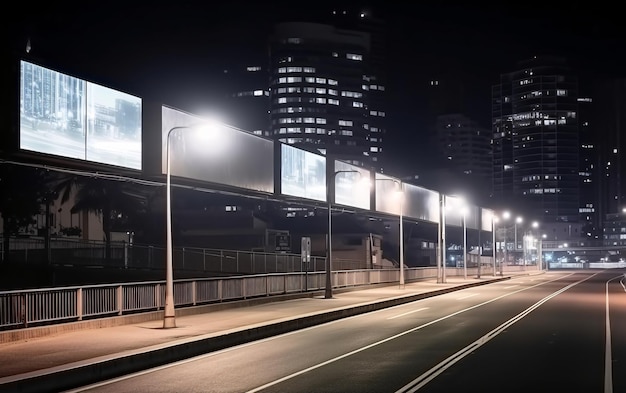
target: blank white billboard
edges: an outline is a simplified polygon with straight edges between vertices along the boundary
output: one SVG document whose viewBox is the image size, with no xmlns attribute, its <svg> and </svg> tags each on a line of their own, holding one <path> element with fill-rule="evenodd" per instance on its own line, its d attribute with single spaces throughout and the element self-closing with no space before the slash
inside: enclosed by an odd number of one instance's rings
<svg viewBox="0 0 626 393">
<path fill-rule="evenodd" d="M 440 194 L 438 192 L 430 190 L 413 185 L 404 183 L 405 200 L 404 207 L 404 216 L 427 221 L 438 223 L 439 221 L 440 204 L 439 199 Z"/>
<path fill-rule="evenodd" d="M 20 149 L 41 153 L 141 170 L 142 160 L 142 102 L 140 98 L 74 77 L 25 61 L 21 61 L 20 88 Z"/>
<path fill-rule="evenodd" d="M 281 194 L 321 201 L 326 201 L 326 157 L 285 144 L 281 144 Z"/>
<path fill-rule="evenodd" d="M 166 173 L 168 138 L 169 144 L 171 175 L 269 193 L 274 193 L 274 143 L 270 140 L 227 125 L 215 122 L 171 108 L 162 106 L 162 172 Z"/>
<path fill-rule="evenodd" d="M 369 210 L 371 203 L 371 199 L 370 195 L 371 189 L 370 178 L 371 174 L 369 170 L 341 161 L 335 160 L 334 163 L 335 174 L 334 184 L 335 198 L 334 203 Z"/>
<path fill-rule="evenodd" d="M 375 176 L 375 185 L 374 183 L 375 191 L 376 211 L 400 216 L 402 210 L 406 210 L 401 204 L 406 203 L 406 197 L 402 191 L 402 182 L 399 180 L 392 177 L 376 173 Z"/>
</svg>

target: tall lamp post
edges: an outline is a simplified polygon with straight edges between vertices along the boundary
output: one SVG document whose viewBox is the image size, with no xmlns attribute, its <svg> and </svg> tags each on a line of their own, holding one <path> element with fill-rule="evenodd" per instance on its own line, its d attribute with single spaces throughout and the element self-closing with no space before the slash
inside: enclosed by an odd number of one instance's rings
<svg viewBox="0 0 626 393">
<path fill-rule="evenodd" d="M 166 141 L 166 231 L 166 278 L 165 301 L 163 328 L 176 328 L 174 302 L 173 279 L 173 258 L 172 235 L 172 222 L 171 199 L 171 154 L 170 150 L 171 144 L 171 137 L 176 131 L 180 131 L 186 129 L 196 130 L 205 126 L 206 124 L 191 126 L 177 126 L 170 129 L 167 134 Z"/>
<path fill-rule="evenodd" d="M 517 224 L 519 224 L 523 222 L 523 218 L 521 216 L 517 216 L 515 221 L 514 224 L 514 241 L 515 243 L 514 250 L 517 254 L 518 247 L 517 236 Z"/>
<path fill-rule="evenodd" d="M 328 179 L 326 190 L 327 192 L 328 224 L 327 254 L 326 269 L 325 299 L 329 299 L 332 298 L 332 281 L 331 276 L 332 268 L 331 270 L 332 256 L 332 219 L 331 184 L 334 187 L 337 175 L 341 173 L 356 173 L 360 175 L 360 172 L 353 170 L 339 170 L 334 172 L 330 179 Z"/>
<path fill-rule="evenodd" d="M 507 238 L 507 228 L 505 224 L 504 227 L 504 240 L 504 258 L 502 262 L 500 264 L 500 275 L 503 276 L 503 268 L 504 264 L 508 261 L 508 257 Z M 502 216 L 504 221 L 508 220 L 510 217 L 510 212 L 506 211 L 505 211 Z"/>
<path fill-rule="evenodd" d="M 400 251 L 399 259 L 399 263 L 400 267 L 399 272 L 399 285 L 402 289 L 405 285 L 404 270 L 404 247 L 403 224 L 403 210 L 404 196 L 403 183 L 395 179 L 386 179 L 376 179 L 376 181 L 392 181 L 399 187 L 398 194 L 400 198 L 399 211 L 399 253 Z"/>
<path fill-rule="evenodd" d="M 463 236 L 463 252 L 464 276 L 464 280 L 467 280 L 467 261 L 468 257 L 467 248 L 467 233 L 466 222 L 467 208 L 468 207 L 464 206 L 461 209 L 462 218 Z M 480 253 L 479 255 L 479 260 L 480 258 Z"/>
<path fill-rule="evenodd" d="M 166 279 L 165 302 L 163 328 L 176 328 L 173 288 L 173 272 L 172 227 L 171 194 L 171 167 L 170 140 L 171 136 L 175 131 L 190 128 L 186 126 L 178 126 L 170 129 L 167 134 L 166 141 L 166 228 Z"/>
<path fill-rule="evenodd" d="M 440 193 L 440 212 L 438 232 L 439 259 L 438 264 L 439 268 L 438 277 L 438 282 L 442 283 L 446 283 L 445 264 L 446 257 L 445 246 L 445 239 L 446 241 L 445 232 L 445 195 Z"/>
<path fill-rule="evenodd" d="M 496 267 L 496 258 L 497 260 L 496 251 L 496 224 L 499 220 L 495 213 L 492 217 L 492 239 L 493 269 L 493 274 L 495 278 L 497 270 Z"/>
</svg>

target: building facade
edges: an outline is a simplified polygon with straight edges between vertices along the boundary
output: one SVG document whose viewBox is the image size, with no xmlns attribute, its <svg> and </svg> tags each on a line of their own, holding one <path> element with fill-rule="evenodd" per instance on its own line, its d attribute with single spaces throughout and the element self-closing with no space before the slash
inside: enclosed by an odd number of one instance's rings
<svg viewBox="0 0 626 393">
<path fill-rule="evenodd" d="M 580 194 L 579 173 L 579 148 L 578 79 L 567 66 L 564 60 L 559 58 L 535 58 L 518 64 L 517 70 L 501 75 L 499 84 L 492 86 L 492 104 L 493 194 L 496 205 L 503 208 L 513 206 L 527 217 L 541 221 L 545 225 L 552 223 L 578 223 Z"/>
<path fill-rule="evenodd" d="M 385 87 L 379 84 L 370 62 L 372 41 L 369 33 L 342 29 L 329 25 L 304 22 L 287 22 L 276 25 L 270 44 L 270 132 L 274 138 L 282 142 L 320 153 L 362 167 L 382 171 L 380 156 L 383 152 L 383 138 L 384 128 L 380 119 L 385 117 L 385 112 L 374 108 L 371 102 L 383 102 L 380 98 Z"/>
</svg>

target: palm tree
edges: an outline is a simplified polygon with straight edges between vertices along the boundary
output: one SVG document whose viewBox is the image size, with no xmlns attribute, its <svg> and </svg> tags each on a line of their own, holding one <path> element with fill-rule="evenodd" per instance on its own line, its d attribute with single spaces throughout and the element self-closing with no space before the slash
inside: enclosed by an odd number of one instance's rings
<svg viewBox="0 0 626 393">
<path fill-rule="evenodd" d="M 132 183 L 105 179 L 92 176 L 74 175 L 65 175 L 57 180 L 54 190 L 61 197 L 61 203 L 67 203 L 73 196 L 74 204 L 69 211 L 73 214 L 80 212 L 94 213 L 102 218 L 102 222 L 105 239 L 105 259 L 110 261 L 111 245 L 111 233 L 113 220 L 119 215 L 134 215 L 144 210 L 145 206 L 136 188 L 131 187 Z"/>
</svg>

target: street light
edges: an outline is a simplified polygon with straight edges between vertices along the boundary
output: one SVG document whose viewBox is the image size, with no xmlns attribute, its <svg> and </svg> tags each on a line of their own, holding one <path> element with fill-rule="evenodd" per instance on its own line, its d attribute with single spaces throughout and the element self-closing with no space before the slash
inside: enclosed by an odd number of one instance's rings
<svg viewBox="0 0 626 393">
<path fill-rule="evenodd" d="M 496 224 L 499 220 L 499 218 L 494 214 L 492 217 L 492 243 L 493 265 L 493 274 L 495 278 L 497 270 L 496 267 L 496 236 Z"/>
<path fill-rule="evenodd" d="M 507 262 L 508 258 L 507 237 L 507 228 L 505 224 L 504 227 L 504 249 L 503 260 L 500 264 L 500 275 L 503 276 L 503 266 L 505 262 Z M 504 221 L 509 219 L 510 217 L 510 212 L 506 211 L 503 214 L 503 219 Z"/>
<path fill-rule="evenodd" d="M 398 194 L 400 198 L 399 211 L 399 253 L 400 251 L 399 260 L 400 267 L 399 272 L 399 285 L 401 288 L 405 286 L 404 271 L 404 250 L 403 227 L 403 206 L 404 198 L 403 183 L 395 179 L 390 179 L 383 178 L 379 179 L 376 179 L 376 181 L 392 181 L 399 187 Z"/>
<path fill-rule="evenodd" d="M 332 177 L 328 180 L 326 189 L 327 193 L 328 222 L 327 256 L 326 267 L 326 277 L 325 294 L 325 298 L 328 299 L 332 298 L 332 281 L 331 277 L 332 249 L 332 214 L 331 191 L 331 185 L 335 186 L 336 176 L 341 173 L 357 173 L 360 177 L 360 172 L 356 170 L 339 170 L 334 172 Z"/>
<path fill-rule="evenodd" d="M 170 139 L 174 132 L 186 129 L 196 130 L 200 128 L 204 128 L 206 125 L 186 126 L 177 126 L 170 129 L 167 134 L 166 141 L 166 229 L 166 277 L 165 300 L 163 328 L 176 328 L 174 302 L 173 283 L 172 226 L 171 195 L 171 168 Z"/>
<path fill-rule="evenodd" d="M 440 260 L 439 262 L 441 267 L 441 280 L 438 282 L 446 283 L 446 271 L 445 267 L 446 255 L 445 244 L 446 240 L 445 223 L 445 210 L 446 206 L 445 201 L 445 194 L 440 194 L 440 209 L 439 232 L 439 238 Z"/>
<path fill-rule="evenodd" d="M 518 216 L 515 221 L 514 224 L 514 239 L 515 245 L 514 247 L 516 254 L 518 249 L 517 236 L 517 224 L 518 224 L 523 222 L 523 218 L 520 216 Z"/>
<path fill-rule="evenodd" d="M 462 196 L 456 195 L 451 195 L 450 198 L 454 208 L 455 207 L 458 208 L 460 212 L 462 217 L 463 241 L 463 253 L 464 275 L 464 279 L 467 280 L 467 249 L 466 226 L 466 215 L 468 210 L 466 201 Z M 447 201 L 444 201 L 444 216 L 445 216 L 448 205 Z"/>
<path fill-rule="evenodd" d="M 463 252 L 464 274 L 464 280 L 467 280 L 467 257 L 468 253 L 467 252 L 467 235 L 466 220 L 467 208 L 464 204 L 461 210 L 462 217 L 463 235 Z M 479 260 L 480 258 L 480 253 L 479 255 Z"/>
</svg>

